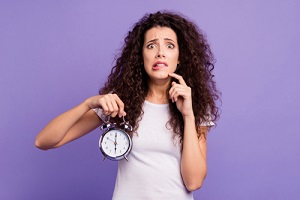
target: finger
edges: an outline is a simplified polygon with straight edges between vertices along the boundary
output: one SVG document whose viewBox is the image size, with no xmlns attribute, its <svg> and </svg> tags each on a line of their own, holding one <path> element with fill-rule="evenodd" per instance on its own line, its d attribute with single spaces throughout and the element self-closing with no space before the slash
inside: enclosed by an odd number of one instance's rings
<svg viewBox="0 0 300 200">
<path fill-rule="evenodd" d="M 111 102 L 110 102 L 113 108 L 112 113 L 111 111 L 110 116 L 114 117 L 118 115 L 119 117 L 123 116 L 124 108 L 124 104 L 117 95 L 118 94 L 112 94 L 111 97 Z"/>
<path fill-rule="evenodd" d="M 118 116 L 121 117 L 126 115 L 125 111 L 124 110 L 124 104 L 122 100 L 115 94 L 114 99 L 115 97 L 116 104 L 117 104 L 119 109 L 118 110 Z"/>
<path fill-rule="evenodd" d="M 175 88 L 175 86 L 178 84 L 174 82 L 172 82 L 172 86 L 169 91 L 169 97 L 172 101 L 173 103 L 175 99 L 173 98 L 174 94 L 173 96 Z"/>
<path fill-rule="evenodd" d="M 174 73 L 169 73 L 169 77 L 170 76 L 178 80 L 180 84 L 185 85 L 183 86 L 187 86 L 182 76 L 178 75 Z"/>
<path fill-rule="evenodd" d="M 105 95 L 101 98 L 98 101 L 98 106 L 102 108 L 104 116 L 105 115 L 110 115 L 111 117 L 115 117 L 117 114 L 119 117 L 126 116 L 126 112 L 124 110 L 124 104 L 119 97 L 115 94 L 108 94 L 106 95 Z"/>
<path fill-rule="evenodd" d="M 185 90 L 185 86 L 175 83 L 177 82 L 172 82 L 172 86 L 169 92 L 170 99 L 172 99 L 172 102 L 176 102 L 177 101 L 179 96 L 184 93 L 182 92 Z"/>
<path fill-rule="evenodd" d="M 188 87 L 177 84 L 173 84 L 172 82 L 172 86 L 173 85 L 169 92 L 170 99 L 174 100 L 173 101 L 173 102 L 178 100 L 179 97 L 181 97 L 185 99 L 186 98 L 189 96 L 190 96 L 190 88 Z"/>
<path fill-rule="evenodd" d="M 178 90 L 184 91 L 187 87 L 179 84 L 175 82 L 172 82 L 172 86 L 169 91 L 169 95 L 170 95 L 177 91 Z"/>
<path fill-rule="evenodd" d="M 108 109 L 109 114 L 113 113 L 114 111 L 114 107 L 113 102 L 114 104 L 114 99 L 109 95 L 110 96 L 106 96 L 106 102 Z"/>
<path fill-rule="evenodd" d="M 114 105 L 113 107 L 112 101 L 114 101 L 111 94 L 106 94 L 108 95 L 102 96 L 104 97 L 99 100 L 99 101 L 103 111 L 104 116 L 105 115 L 110 115 L 112 114 L 114 110 Z"/>
<path fill-rule="evenodd" d="M 183 91 L 179 90 L 181 89 L 177 89 L 175 90 L 171 93 L 171 96 L 173 100 L 173 102 L 176 102 L 181 95 L 182 97 Z"/>
<path fill-rule="evenodd" d="M 113 110 L 111 114 L 110 115 L 111 117 L 115 117 L 118 113 L 119 112 L 119 108 L 116 102 L 117 101 L 112 101 L 111 104 L 113 106 Z"/>
<path fill-rule="evenodd" d="M 102 111 L 105 116 L 109 111 L 109 108 L 106 102 L 105 98 L 102 98 L 98 100 L 99 107 L 102 108 Z"/>
</svg>

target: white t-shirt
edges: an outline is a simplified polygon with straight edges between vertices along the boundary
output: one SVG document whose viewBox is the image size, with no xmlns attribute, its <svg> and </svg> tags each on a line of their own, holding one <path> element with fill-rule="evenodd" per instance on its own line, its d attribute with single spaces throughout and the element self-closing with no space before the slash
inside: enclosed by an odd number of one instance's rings
<svg viewBox="0 0 300 200">
<path fill-rule="evenodd" d="M 168 104 L 155 104 L 145 101 L 143 108 L 144 114 L 137 130 L 138 135 L 134 135 L 132 139 L 133 143 L 132 151 L 128 156 L 128 163 L 125 159 L 118 162 L 118 172 L 113 196 L 112 200 L 193 200 L 193 194 L 186 189 L 181 176 L 180 169 L 181 152 L 178 137 L 174 138 L 173 135 L 172 129 L 169 130 L 166 125 L 170 117 Z M 100 109 L 95 109 L 95 112 L 103 119 L 102 113 Z"/>
</svg>

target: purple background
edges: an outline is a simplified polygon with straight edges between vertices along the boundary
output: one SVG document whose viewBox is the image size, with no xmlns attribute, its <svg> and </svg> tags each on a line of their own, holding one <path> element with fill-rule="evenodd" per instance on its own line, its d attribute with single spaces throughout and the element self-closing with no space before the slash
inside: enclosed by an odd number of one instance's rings
<svg viewBox="0 0 300 200">
<path fill-rule="evenodd" d="M 181 12 L 196 22 L 206 33 L 217 60 L 215 72 L 218 87 L 223 93 L 222 115 L 217 127 L 208 137 L 208 159 L 209 171 L 203 187 L 195 193 L 195 199 L 216 200 L 281 200 L 286 199 L 293 200 L 300 199 L 300 152 L 299 105 L 300 99 L 298 78 L 300 74 L 300 0 L 262 1 L 258 0 L 246 1 L 137 1 L 118 1 L 74 0 L 46 1 L 30 0 L 24 1 L 0 0 L 0 89 L 1 93 L 0 108 L 0 199 L 10 200 L 55 199 L 110 199 L 113 191 L 117 164 L 109 161 L 102 162 L 102 156 L 98 149 L 99 129 L 88 135 L 61 148 L 44 152 L 35 148 L 34 141 L 37 134 L 52 118 L 78 104 L 88 97 L 96 94 L 109 72 L 113 62 L 113 57 L 121 46 L 124 37 L 131 26 L 147 12 L 153 12 L 162 9 L 169 9 Z"/>
</svg>

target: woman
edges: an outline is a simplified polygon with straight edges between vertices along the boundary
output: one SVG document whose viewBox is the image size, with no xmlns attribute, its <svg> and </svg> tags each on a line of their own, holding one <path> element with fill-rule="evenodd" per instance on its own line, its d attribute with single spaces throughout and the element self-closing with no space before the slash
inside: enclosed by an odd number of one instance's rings
<svg viewBox="0 0 300 200">
<path fill-rule="evenodd" d="M 119 160 L 118 172 L 113 199 L 193 199 L 192 191 L 196 190 L 201 187 L 207 171 L 206 158 L 206 135 L 209 128 L 219 116 L 215 100 L 219 99 L 212 73 L 214 60 L 209 46 L 204 36 L 195 24 L 179 14 L 168 12 L 158 12 L 154 14 L 148 14 L 136 23 L 125 39 L 123 49 L 104 87 L 100 89 L 99 95 L 91 97 L 72 109 L 60 115 L 51 121 L 38 135 L 36 139 L 36 146 L 43 150 L 59 147 L 88 133 L 103 124 L 103 116 L 109 116 L 116 122 L 121 122 L 124 115 L 134 129 L 129 133 L 133 142 L 133 148 L 128 157 L 129 162 Z"/>
</svg>

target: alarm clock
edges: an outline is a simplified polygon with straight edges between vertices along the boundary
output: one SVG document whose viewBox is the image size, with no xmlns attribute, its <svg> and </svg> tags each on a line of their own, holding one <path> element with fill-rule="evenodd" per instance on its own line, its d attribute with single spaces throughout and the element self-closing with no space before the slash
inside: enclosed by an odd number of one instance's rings
<svg viewBox="0 0 300 200">
<path fill-rule="evenodd" d="M 128 123 L 130 122 L 126 122 L 124 116 L 123 117 L 123 122 L 119 124 L 119 126 L 118 127 L 116 123 L 113 123 L 109 122 L 110 117 L 108 117 L 108 120 L 99 128 L 104 131 L 99 140 L 99 147 L 101 151 L 104 156 L 104 160 L 107 158 L 114 161 L 125 159 L 128 161 L 127 155 L 129 154 L 132 148 L 132 140 L 128 133 L 125 131 L 132 131 L 132 126 Z"/>
</svg>

